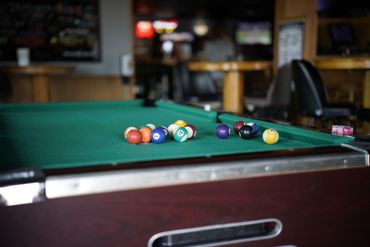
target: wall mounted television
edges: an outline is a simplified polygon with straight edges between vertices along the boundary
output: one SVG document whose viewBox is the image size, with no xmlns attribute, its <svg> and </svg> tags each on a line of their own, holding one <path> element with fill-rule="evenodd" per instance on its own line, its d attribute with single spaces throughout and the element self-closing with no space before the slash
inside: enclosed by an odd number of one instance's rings
<svg viewBox="0 0 370 247">
<path fill-rule="evenodd" d="M 9 62 L 16 61 L 16 50 L 20 47 L 28 47 L 30 50 L 30 55 L 31 61 L 39 62 L 68 61 L 100 61 L 101 57 L 100 45 L 99 22 L 99 0 L 71 0 L 67 1 L 61 0 L 2 0 L 0 3 L 0 61 L 5 62 Z"/>
<path fill-rule="evenodd" d="M 355 36 L 353 27 L 351 23 L 337 23 L 333 24 L 329 24 L 329 30 L 332 43 L 334 47 L 340 47 L 351 46 L 355 45 Z"/>
<path fill-rule="evenodd" d="M 272 25 L 271 23 L 267 21 L 263 22 L 255 22 L 241 21 L 236 23 L 235 28 L 235 40 L 236 44 L 241 45 L 272 45 Z"/>
</svg>

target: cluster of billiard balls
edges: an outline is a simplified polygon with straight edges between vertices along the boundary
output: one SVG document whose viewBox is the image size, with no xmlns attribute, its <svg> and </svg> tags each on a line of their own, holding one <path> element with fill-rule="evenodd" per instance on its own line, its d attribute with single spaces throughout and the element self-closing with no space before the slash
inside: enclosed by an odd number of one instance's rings
<svg viewBox="0 0 370 247">
<path fill-rule="evenodd" d="M 158 144 L 165 142 L 168 138 L 172 138 L 178 142 L 185 142 L 186 140 L 194 138 L 196 136 L 197 130 L 195 126 L 187 123 L 182 120 L 177 120 L 171 124 L 167 127 L 163 126 L 157 127 L 154 124 L 150 123 L 139 129 L 133 126 L 127 127 L 124 132 L 124 137 L 128 143 L 133 144 L 147 143 L 152 142 Z"/>
<path fill-rule="evenodd" d="M 250 139 L 255 137 L 258 135 L 259 129 L 258 125 L 252 122 L 248 123 L 246 123 L 242 121 L 236 121 L 233 126 L 233 129 L 234 133 L 241 137 L 243 139 Z M 270 144 L 274 144 L 278 142 L 279 138 L 279 133 L 274 129 L 269 128 L 269 129 L 264 130 L 263 135 L 262 137 L 265 143 Z M 229 126 L 225 124 L 219 124 L 216 129 L 216 136 L 222 139 L 225 139 L 229 137 L 231 133 L 231 130 Z"/>
</svg>

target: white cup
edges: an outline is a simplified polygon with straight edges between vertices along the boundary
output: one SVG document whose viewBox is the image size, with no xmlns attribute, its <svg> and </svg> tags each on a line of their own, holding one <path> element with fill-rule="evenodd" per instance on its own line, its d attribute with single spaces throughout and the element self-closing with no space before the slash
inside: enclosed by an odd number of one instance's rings
<svg viewBox="0 0 370 247">
<path fill-rule="evenodd" d="M 30 63 L 30 52 L 29 48 L 25 48 L 21 47 L 23 48 L 17 48 L 17 57 L 18 65 L 21 66 L 28 66 Z"/>
</svg>

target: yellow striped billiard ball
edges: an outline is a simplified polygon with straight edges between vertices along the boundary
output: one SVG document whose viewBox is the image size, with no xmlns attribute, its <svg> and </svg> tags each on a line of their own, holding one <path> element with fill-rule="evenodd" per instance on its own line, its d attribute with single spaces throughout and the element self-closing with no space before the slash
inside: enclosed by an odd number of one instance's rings
<svg viewBox="0 0 370 247">
<path fill-rule="evenodd" d="M 175 124 L 179 126 L 180 127 L 184 127 L 188 124 L 183 120 L 179 120 L 175 121 Z"/>
<path fill-rule="evenodd" d="M 274 129 L 268 128 L 270 129 L 266 129 L 263 133 L 263 139 L 266 144 L 274 144 L 278 142 L 279 138 L 279 133 Z"/>
</svg>

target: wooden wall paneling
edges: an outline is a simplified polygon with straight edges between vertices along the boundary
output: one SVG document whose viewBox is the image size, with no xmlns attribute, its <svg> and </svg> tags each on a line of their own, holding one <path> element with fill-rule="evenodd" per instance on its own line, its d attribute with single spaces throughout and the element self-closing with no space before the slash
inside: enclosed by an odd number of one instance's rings
<svg viewBox="0 0 370 247">
<path fill-rule="evenodd" d="M 119 75 L 74 75 L 62 76 L 58 76 L 50 76 L 50 91 L 51 97 L 50 101 L 54 102 L 73 101 L 93 101 L 126 100 L 134 98 L 132 87 L 132 82 L 124 86 Z M 33 102 L 33 93 L 31 77 L 14 75 L 10 77 L 13 93 L 7 102 L 14 103 L 22 103 Z"/>
<path fill-rule="evenodd" d="M 366 71 L 365 75 L 364 84 L 364 88 L 363 86 L 364 91 L 363 96 L 363 107 L 369 109 L 370 109 L 370 71 Z"/>
<path fill-rule="evenodd" d="M 31 78 L 27 76 L 17 75 L 9 75 L 9 79 L 11 82 L 12 91 L 12 95 L 7 99 L 7 102 L 12 103 L 20 103 L 33 102 L 33 90 Z"/>
<path fill-rule="evenodd" d="M 285 20 L 292 19 L 305 18 L 305 31 L 304 58 L 313 61 L 316 56 L 317 42 L 317 38 L 318 16 L 316 10 L 316 0 L 308 1 L 281 0 L 280 0 L 275 0 L 275 30 L 278 30 L 278 24 Z M 277 68 L 278 54 L 278 34 L 276 31 L 274 37 L 275 42 L 274 49 L 274 66 L 275 72 Z"/>
<path fill-rule="evenodd" d="M 353 103 L 356 101 L 361 101 L 362 96 L 363 80 L 365 71 L 363 70 L 318 70 L 326 87 L 328 93 L 329 101 L 334 102 L 349 102 Z"/>
</svg>

